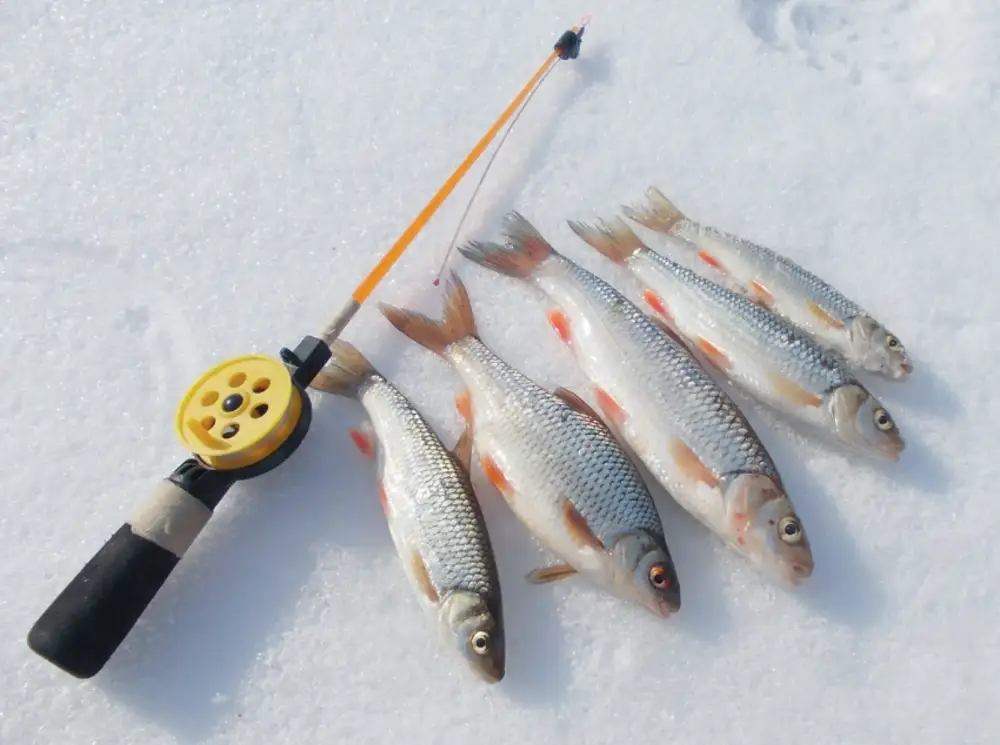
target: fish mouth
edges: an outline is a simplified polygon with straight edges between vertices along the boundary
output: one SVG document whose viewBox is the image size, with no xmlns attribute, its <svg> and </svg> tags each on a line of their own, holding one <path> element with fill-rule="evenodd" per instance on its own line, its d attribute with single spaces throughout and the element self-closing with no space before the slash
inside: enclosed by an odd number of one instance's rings
<svg viewBox="0 0 1000 745">
<path fill-rule="evenodd" d="M 471 668 L 481 681 L 487 684 L 495 684 L 501 682 L 505 676 L 505 665 L 499 661 L 488 658 L 474 662 L 470 664 Z"/>
<path fill-rule="evenodd" d="M 793 587 L 798 587 L 802 585 L 812 576 L 814 568 L 812 565 L 794 561 L 786 561 L 781 563 L 779 573 L 786 582 Z"/>
<path fill-rule="evenodd" d="M 679 587 L 675 584 L 673 590 L 661 595 L 656 599 L 654 611 L 660 616 L 664 618 L 669 618 L 681 610 L 681 600 Z"/>
<path fill-rule="evenodd" d="M 877 452 L 887 459 L 894 463 L 899 461 L 902 453 L 905 449 L 905 443 L 902 438 L 898 433 L 893 433 L 884 438 L 878 438 L 878 440 L 874 445 Z"/>
<path fill-rule="evenodd" d="M 660 617 L 665 619 L 669 618 L 680 609 L 679 604 L 664 599 L 658 600 L 652 610 Z"/>
</svg>

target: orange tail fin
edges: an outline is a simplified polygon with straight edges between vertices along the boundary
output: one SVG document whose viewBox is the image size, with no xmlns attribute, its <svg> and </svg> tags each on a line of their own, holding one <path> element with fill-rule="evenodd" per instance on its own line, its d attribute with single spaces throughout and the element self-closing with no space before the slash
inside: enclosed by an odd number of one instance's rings
<svg viewBox="0 0 1000 745">
<path fill-rule="evenodd" d="M 436 321 L 422 314 L 384 303 L 379 304 L 380 311 L 395 328 L 414 341 L 435 353 L 443 356 L 448 347 L 452 344 L 466 338 L 479 336 L 467 290 L 456 273 L 451 272 L 449 281 L 446 286 L 446 303 L 443 320 Z"/>
<path fill-rule="evenodd" d="M 657 189 L 651 186 L 646 190 L 647 206 L 639 208 L 624 205 L 622 209 L 627 217 L 653 231 L 669 234 L 678 223 L 686 219 L 685 215 L 668 199 Z"/>
<path fill-rule="evenodd" d="M 340 339 L 333 341 L 331 363 L 318 374 L 309 386 L 316 390 L 335 395 L 353 397 L 362 383 L 372 376 L 378 374 L 372 365 L 356 347 L 344 340 Z"/>
<path fill-rule="evenodd" d="M 527 278 L 538 265 L 555 252 L 552 247 L 529 221 L 517 212 L 509 212 L 504 219 L 504 230 L 507 240 L 504 245 L 492 242 L 471 241 L 457 249 L 467 259 L 505 275 L 520 278 Z"/>
<path fill-rule="evenodd" d="M 594 248 L 607 258 L 616 263 L 623 264 L 634 254 L 646 248 L 639 236 L 620 218 L 616 217 L 608 223 L 601 222 L 599 227 L 576 221 L 568 221 L 569 226 L 577 236 Z"/>
</svg>

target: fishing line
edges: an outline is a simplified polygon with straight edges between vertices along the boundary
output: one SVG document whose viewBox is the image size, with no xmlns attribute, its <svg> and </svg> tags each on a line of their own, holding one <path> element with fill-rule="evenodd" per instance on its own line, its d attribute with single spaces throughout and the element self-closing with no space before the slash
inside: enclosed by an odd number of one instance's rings
<svg viewBox="0 0 1000 745">
<path fill-rule="evenodd" d="M 449 260 L 457 242 L 458 236 L 466 220 L 478 193 L 495 160 L 512 130 L 535 94 L 542 86 L 545 81 L 561 60 L 557 60 L 555 64 L 546 71 L 537 85 L 526 98 L 523 104 L 508 126 L 489 159 L 464 211 L 459 221 L 437 275 L 433 282 L 433 286 L 438 286 L 443 275 L 448 266 Z"/>
</svg>

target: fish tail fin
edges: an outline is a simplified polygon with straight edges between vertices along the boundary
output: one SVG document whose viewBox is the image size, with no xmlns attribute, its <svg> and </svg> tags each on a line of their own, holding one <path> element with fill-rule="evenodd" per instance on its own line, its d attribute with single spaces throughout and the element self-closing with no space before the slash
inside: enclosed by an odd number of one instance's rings
<svg viewBox="0 0 1000 745">
<path fill-rule="evenodd" d="M 662 233 L 670 233 L 677 224 L 687 218 L 661 191 L 651 185 L 646 192 L 647 203 L 641 207 L 622 206 L 624 214 L 632 220 L 652 230 Z"/>
<path fill-rule="evenodd" d="M 442 357 L 450 345 L 468 337 L 478 337 L 478 332 L 468 292 L 457 274 L 452 271 L 445 288 L 446 302 L 442 320 L 436 321 L 425 315 L 384 303 L 379 304 L 380 311 L 394 327 L 412 340 Z"/>
<path fill-rule="evenodd" d="M 531 275 L 536 267 L 555 252 L 552 247 L 529 221 L 515 210 L 504 216 L 504 233 L 507 239 L 504 245 L 493 242 L 472 241 L 457 249 L 467 259 L 505 275 L 524 279 Z"/>
<path fill-rule="evenodd" d="M 362 383 L 369 378 L 378 373 L 365 356 L 349 342 L 339 339 L 331 345 L 332 357 L 330 365 L 322 370 L 310 383 L 310 387 L 321 392 L 348 397 L 353 397 Z"/>
<path fill-rule="evenodd" d="M 576 221 L 568 221 L 569 226 L 575 234 L 607 258 L 616 263 L 623 264 L 633 255 L 645 247 L 639 236 L 619 217 L 614 217 L 607 223 L 601 222 L 599 227 Z"/>
</svg>

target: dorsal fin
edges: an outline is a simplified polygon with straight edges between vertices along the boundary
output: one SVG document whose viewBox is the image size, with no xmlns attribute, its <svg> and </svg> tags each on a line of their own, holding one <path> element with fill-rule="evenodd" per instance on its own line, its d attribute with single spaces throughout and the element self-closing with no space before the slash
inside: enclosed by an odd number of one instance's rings
<svg viewBox="0 0 1000 745">
<path fill-rule="evenodd" d="M 612 437 L 616 437 L 613 432 L 598 412 L 577 394 L 564 387 L 559 387 L 555 389 L 554 394 L 570 406 L 580 412 L 593 418 L 605 428 Z"/>
<path fill-rule="evenodd" d="M 470 423 L 467 423 L 453 448 L 452 453 L 461 466 L 467 473 L 471 473 L 472 441 L 472 428 Z"/>
</svg>

